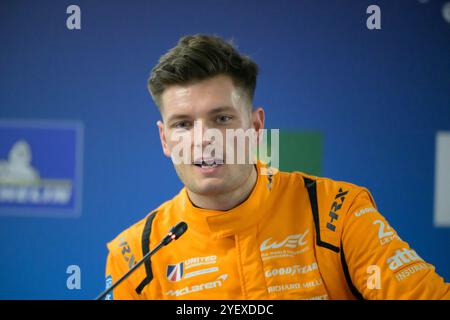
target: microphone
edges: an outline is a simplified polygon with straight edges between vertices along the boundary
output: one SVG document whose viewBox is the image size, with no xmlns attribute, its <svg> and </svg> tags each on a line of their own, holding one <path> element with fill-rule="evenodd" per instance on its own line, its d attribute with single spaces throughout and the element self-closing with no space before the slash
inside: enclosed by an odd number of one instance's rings
<svg viewBox="0 0 450 320">
<path fill-rule="evenodd" d="M 165 245 L 169 244 L 172 241 L 178 239 L 181 235 L 185 233 L 187 229 L 187 225 L 185 222 L 181 222 L 171 228 L 167 235 L 165 236 L 161 242 L 162 243 Z"/>
<path fill-rule="evenodd" d="M 188 225 L 184 222 L 180 222 L 172 227 L 167 234 L 154 249 L 150 251 L 137 263 L 131 268 L 116 282 L 110 287 L 105 290 L 98 296 L 97 296 L 95 300 L 101 300 L 132 273 L 141 265 L 146 261 L 160 249 L 173 241 L 178 239 L 182 235 L 186 232 Z"/>
</svg>

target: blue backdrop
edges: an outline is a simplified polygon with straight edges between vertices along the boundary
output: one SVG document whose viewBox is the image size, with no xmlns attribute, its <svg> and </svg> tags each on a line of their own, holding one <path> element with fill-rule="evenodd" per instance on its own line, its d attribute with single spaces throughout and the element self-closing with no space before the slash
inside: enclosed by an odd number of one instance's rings
<svg viewBox="0 0 450 320">
<path fill-rule="evenodd" d="M 380 209 L 400 235 L 426 260 L 434 264 L 440 274 L 450 281 L 450 228 L 433 227 L 435 132 L 450 129 L 450 24 L 445 21 L 441 12 L 444 1 L 399 0 L 395 1 L 317 1 L 232 1 L 228 0 L 160 1 L 0 1 L 0 119 L 76 121 L 84 126 L 82 209 L 79 218 L 0 217 L 0 298 L 39 299 L 91 299 L 104 288 L 105 244 L 123 229 L 144 217 L 148 212 L 177 193 L 182 186 L 169 160 L 163 156 L 155 124 L 159 115 L 146 89 L 147 76 L 160 55 L 175 45 L 180 36 L 192 33 L 215 33 L 227 39 L 234 38 L 241 51 L 251 56 L 261 67 L 255 102 L 266 109 L 268 128 L 322 131 L 324 138 L 323 175 L 365 186 L 371 190 Z M 81 30 L 67 30 L 66 25 L 66 7 L 76 3 L 81 9 Z M 66 267 L 77 264 L 81 270 L 81 290 L 67 290 Z M 373 3 L 381 7 L 381 30 L 368 30 L 366 8 Z"/>
</svg>

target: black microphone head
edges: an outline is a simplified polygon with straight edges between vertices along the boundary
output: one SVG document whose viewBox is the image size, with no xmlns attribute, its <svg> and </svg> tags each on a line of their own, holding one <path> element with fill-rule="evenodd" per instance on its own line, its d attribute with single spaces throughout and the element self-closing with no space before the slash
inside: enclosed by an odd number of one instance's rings
<svg viewBox="0 0 450 320">
<path fill-rule="evenodd" d="M 174 240 L 179 238 L 179 237 L 185 233 L 188 227 L 186 223 L 184 222 L 179 222 L 178 224 L 171 228 L 169 234 L 172 234 Z"/>
</svg>

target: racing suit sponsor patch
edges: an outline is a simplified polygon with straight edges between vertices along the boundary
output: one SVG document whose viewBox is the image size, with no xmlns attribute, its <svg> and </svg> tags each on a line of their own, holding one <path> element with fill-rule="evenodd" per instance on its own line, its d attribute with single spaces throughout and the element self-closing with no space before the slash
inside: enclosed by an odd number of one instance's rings
<svg viewBox="0 0 450 320">
<path fill-rule="evenodd" d="M 112 285 L 112 276 L 110 275 L 109 274 L 106 278 L 105 290 L 106 289 L 107 289 L 111 287 Z M 105 300 L 113 300 L 113 290 L 111 291 L 105 296 Z"/>
<path fill-rule="evenodd" d="M 171 290 L 168 291 L 164 294 L 171 296 L 180 296 L 193 293 L 195 292 L 207 290 L 212 289 L 214 289 L 222 286 L 224 281 L 228 279 L 228 274 L 223 274 L 219 276 L 214 281 L 203 283 L 197 285 L 187 286 L 181 289 Z"/>
<path fill-rule="evenodd" d="M 293 234 L 286 236 L 283 240 L 279 242 L 272 239 L 271 237 L 263 241 L 260 247 L 261 256 L 263 261 L 271 259 L 283 258 L 288 257 L 293 257 L 308 250 L 306 235 L 307 236 L 310 229 L 306 229 L 305 232 L 298 234 Z"/>
</svg>

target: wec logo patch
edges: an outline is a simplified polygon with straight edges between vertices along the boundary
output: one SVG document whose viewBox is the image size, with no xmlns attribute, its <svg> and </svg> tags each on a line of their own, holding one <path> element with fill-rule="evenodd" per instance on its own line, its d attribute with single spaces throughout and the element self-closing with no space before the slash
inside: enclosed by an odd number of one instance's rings
<svg viewBox="0 0 450 320">
<path fill-rule="evenodd" d="M 303 246 L 307 244 L 305 238 L 309 230 L 308 229 L 302 234 L 296 234 L 288 235 L 284 240 L 280 242 L 276 242 L 276 241 L 271 242 L 272 238 L 267 239 L 261 244 L 260 249 L 261 252 L 264 251 L 271 249 L 288 248 L 296 248 L 300 246 Z"/>
</svg>

